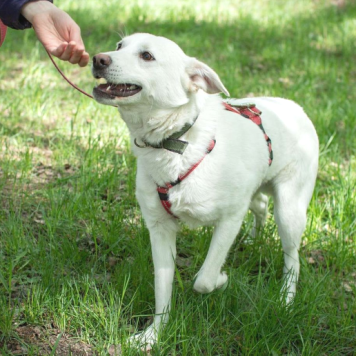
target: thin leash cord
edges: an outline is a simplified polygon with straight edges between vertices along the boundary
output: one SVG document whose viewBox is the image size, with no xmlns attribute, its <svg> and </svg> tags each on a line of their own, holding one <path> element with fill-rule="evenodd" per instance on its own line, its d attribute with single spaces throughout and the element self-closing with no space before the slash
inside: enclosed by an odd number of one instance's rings
<svg viewBox="0 0 356 356">
<path fill-rule="evenodd" d="M 47 53 L 50 59 L 57 70 L 64 79 L 74 88 L 83 94 L 92 99 L 93 99 L 93 96 L 89 94 L 83 90 L 81 89 L 69 80 L 64 74 L 58 66 L 54 60 L 51 54 L 46 50 Z"/>
</svg>

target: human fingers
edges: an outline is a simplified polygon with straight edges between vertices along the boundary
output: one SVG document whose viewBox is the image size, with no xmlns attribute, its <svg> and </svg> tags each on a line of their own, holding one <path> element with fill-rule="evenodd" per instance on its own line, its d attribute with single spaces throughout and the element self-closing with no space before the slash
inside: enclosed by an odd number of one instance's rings
<svg viewBox="0 0 356 356">
<path fill-rule="evenodd" d="M 71 37 L 71 41 L 77 42 L 75 43 L 80 47 L 81 47 L 85 50 L 84 42 L 83 41 L 81 35 L 81 30 L 79 26 L 75 23 L 74 22 L 71 26 L 71 32 L 70 30 Z"/>
<path fill-rule="evenodd" d="M 71 64 L 75 64 L 79 63 L 80 60 L 84 52 L 84 49 L 82 48 L 75 48 L 72 52 L 71 56 L 69 60 L 69 61 Z"/>
<path fill-rule="evenodd" d="M 79 64 L 79 66 L 83 67 L 87 65 L 89 63 L 89 59 L 90 57 L 88 53 L 86 51 L 85 53 L 84 47 L 82 47 L 79 45 L 78 45 L 73 49 L 71 57 L 69 60 L 70 63 L 75 64 Z"/>
<path fill-rule="evenodd" d="M 78 64 L 81 68 L 82 67 L 86 66 L 89 62 L 90 57 L 88 53 L 86 52 L 84 52 Z"/>
<path fill-rule="evenodd" d="M 83 48 L 83 51 L 81 57 L 77 63 L 82 67 L 86 66 L 89 62 L 90 57 L 88 53 L 86 52 L 85 51 L 85 47 L 81 36 L 81 32 L 79 26 L 77 26 L 75 31 L 73 31 L 72 35 L 72 39 L 77 43 L 79 48 Z"/>
<path fill-rule="evenodd" d="M 86 52 L 85 52 L 84 48 L 77 45 L 75 45 L 73 49 L 70 57 L 68 60 L 71 64 L 77 64 L 82 67 L 86 66 L 89 62 L 89 58 L 90 58 L 89 54 Z M 67 60 L 67 58 L 65 52 L 63 57 L 63 55 L 59 58 L 66 60 Z"/>
<path fill-rule="evenodd" d="M 59 56 L 57 57 L 60 59 L 64 61 L 69 61 L 70 57 L 71 58 L 74 48 L 75 50 L 76 44 L 74 41 L 70 41 L 72 42 L 69 42 L 63 53 Z"/>
<path fill-rule="evenodd" d="M 72 64 L 77 64 L 81 67 L 82 67 L 86 66 L 89 62 L 90 57 L 88 53 L 84 51 L 83 47 L 78 49 L 73 49 L 72 54 L 68 61 Z M 50 53 L 52 55 L 63 60 L 67 60 L 67 55 L 65 52 L 67 48 L 70 45 L 66 42 L 62 42 L 57 48 L 51 50 L 47 49 Z M 68 49 L 67 52 L 69 51 Z"/>
<path fill-rule="evenodd" d="M 67 42 L 63 42 L 57 47 L 53 49 L 50 49 L 45 46 L 46 50 L 50 52 L 50 54 L 56 57 L 60 58 L 64 52 L 68 45 L 68 43 Z"/>
</svg>

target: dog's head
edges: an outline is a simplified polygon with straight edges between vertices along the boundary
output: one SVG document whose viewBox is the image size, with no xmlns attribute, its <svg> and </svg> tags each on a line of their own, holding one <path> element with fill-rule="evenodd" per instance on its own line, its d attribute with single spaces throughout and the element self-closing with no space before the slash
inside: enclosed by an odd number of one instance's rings
<svg viewBox="0 0 356 356">
<path fill-rule="evenodd" d="M 178 45 L 165 38 L 143 33 L 139 33 L 124 38 L 118 43 L 116 51 L 101 53 L 93 57 L 92 73 L 95 78 L 104 78 L 108 83 L 101 84 L 94 88 L 93 94 L 95 99 L 102 104 L 116 106 L 140 103 L 150 105 L 156 105 L 162 108 L 175 108 L 187 103 L 191 94 L 201 89 L 211 94 L 222 92 L 227 95 L 229 94 L 216 73 L 210 67 L 199 61 L 184 54 Z"/>
</svg>

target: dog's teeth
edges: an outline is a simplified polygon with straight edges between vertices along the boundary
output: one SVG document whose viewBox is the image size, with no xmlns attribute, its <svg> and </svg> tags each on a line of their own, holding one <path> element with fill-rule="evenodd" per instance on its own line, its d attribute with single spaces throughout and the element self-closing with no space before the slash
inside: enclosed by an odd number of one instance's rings
<svg viewBox="0 0 356 356">
<path fill-rule="evenodd" d="M 106 91 L 110 90 L 111 86 L 111 85 L 107 87 Z"/>
<path fill-rule="evenodd" d="M 136 89 L 136 85 L 132 85 L 128 88 L 131 90 L 132 90 Z"/>
</svg>

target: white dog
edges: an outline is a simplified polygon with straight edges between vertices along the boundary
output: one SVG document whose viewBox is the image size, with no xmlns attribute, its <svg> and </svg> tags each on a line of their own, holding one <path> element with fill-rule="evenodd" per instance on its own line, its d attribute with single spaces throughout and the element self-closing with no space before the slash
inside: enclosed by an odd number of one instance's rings
<svg viewBox="0 0 356 356">
<path fill-rule="evenodd" d="M 100 103 L 117 107 L 130 132 L 133 150 L 137 158 L 137 171 L 136 194 L 150 234 L 154 266 L 156 308 L 154 322 L 149 328 L 133 338 L 145 344 L 154 344 L 161 328 L 168 320 L 176 254 L 176 236 L 181 221 L 192 227 L 203 225 L 214 225 L 214 232 L 207 256 L 194 281 L 194 289 L 204 294 L 225 286 L 228 276 L 221 271 L 230 247 L 238 233 L 245 215 L 250 208 L 255 216 L 254 230 L 264 225 L 267 213 L 267 194 L 274 198 L 274 214 L 282 244 L 285 259 L 283 293 L 288 304 L 295 294 L 299 271 L 299 259 L 298 252 L 302 234 L 306 225 L 306 211 L 312 195 L 318 168 L 318 139 L 314 127 L 300 106 L 291 101 L 278 98 L 233 99 L 228 103 L 235 108 L 226 108 L 218 93 L 229 94 L 216 73 L 205 64 L 184 54 L 177 44 L 165 38 L 146 34 L 133 34 L 119 42 L 116 51 L 94 55 L 92 71 L 95 78 L 106 78 L 107 84 L 101 84 L 94 89 L 94 97 Z M 260 116 L 265 132 L 259 125 Z"/>
</svg>

